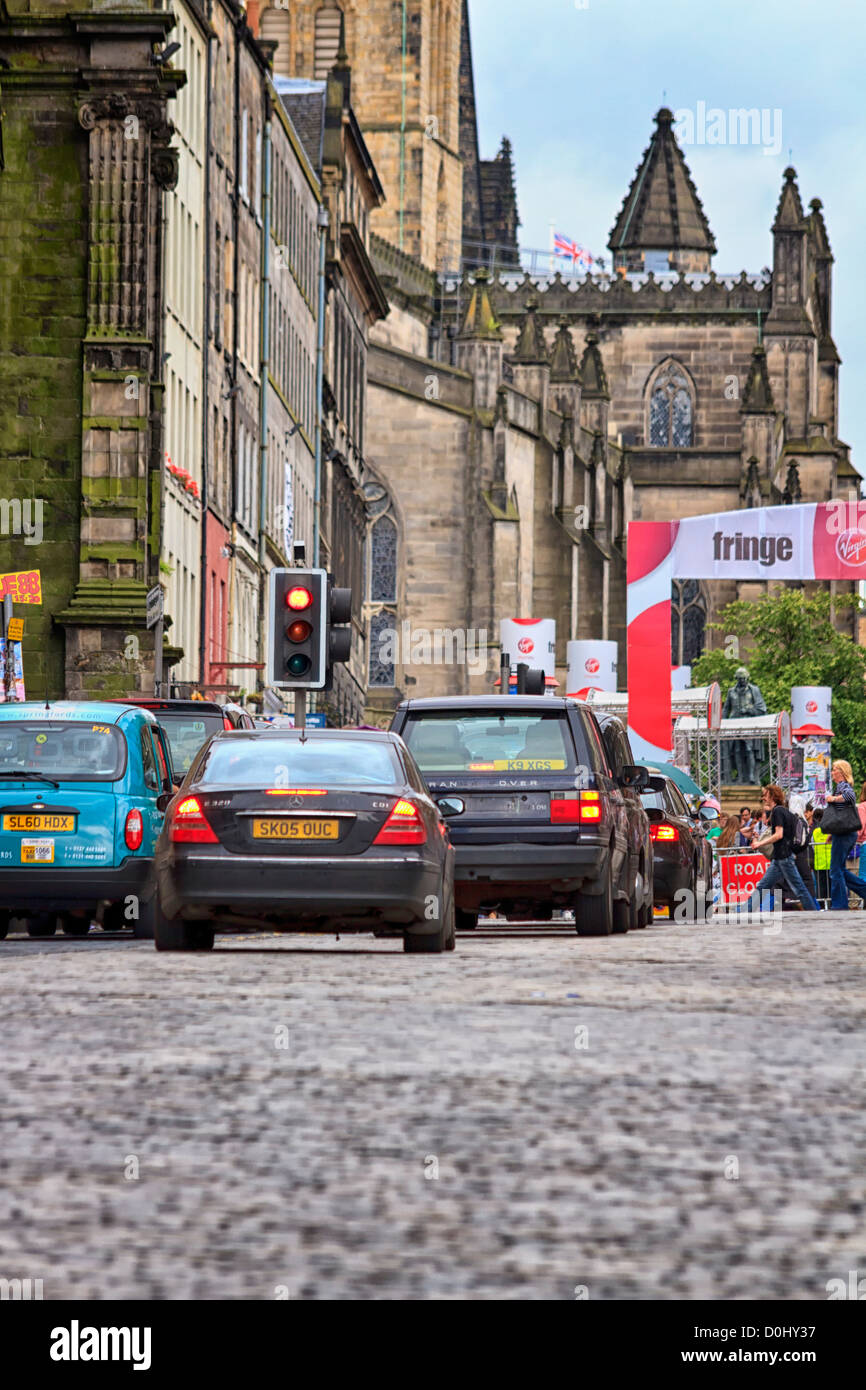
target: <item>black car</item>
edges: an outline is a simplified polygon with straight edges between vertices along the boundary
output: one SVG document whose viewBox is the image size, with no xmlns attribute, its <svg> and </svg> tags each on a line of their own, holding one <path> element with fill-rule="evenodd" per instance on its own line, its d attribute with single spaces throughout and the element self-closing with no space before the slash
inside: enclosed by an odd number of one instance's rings
<svg viewBox="0 0 866 1390">
<path fill-rule="evenodd" d="M 433 796 L 447 815 L 456 854 L 455 887 L 458 928 L 475 927 L 479 910 L 496 908 L 509 915 L 548 919 L 555 908 L 573 908 L 577 934 L 588 936 L 626 930 L 647 907 L 642 886 L 637 895 L 631 865 L 628 813 L 622 787 L 646 785 L 647 772 L 637 768 L 612 766 L 593 711 L 575 699 L 521 695 L 413 699 L 398 706 L 390 727 L 402 736 L 421 769 Z"/>
<path fill-rule="evenodd" d="M 341 730 L 262 730 L 217 733 L 195 759 L 182 788 L 170 803 L 156 853 L 157 899 L 154 924 L 156 948 L 162 951 L 211 949 L 216 929 L 232 927 L 303 931 L 372 931 L 402 934 L 406 952 L 427 953 L 454 950 L 453 852 L 444 818 L 428 792 L 417 766 L 400 739 L 390 733 Z"/>
<path fill-rule="evenodd" d="M 634 885 L 630 926 L 634 928 L 646 927 L 652 922 L 654 903 L 653 874 L 653 848 L 648 817 L 642 803 L 640 793 L 635 787 L 624 783 L 622 787 L 628 822 L 629 854 L 629 876 Z M 620 718 L 613 714 L 598 714 L 597 718 L 611 769 L 619 769 L 634 765 L 634 758 L 626 730 Z"/>
<path fill-rule="evenodd" d="M 223 705 L 211 701 L 134 695 L 121 702 L 150 709 L 164 728 L 170 744 L 173 766 L 179 782 L 186 774 L 197 754 L 213 733 L 236 728 L 255 728 L 254 719 L 239 706 L 232 704 Z"/>
<path fill-rule="evenodd" d="M 654 775 L 649 777 L 649 786 L 640 796 L 650 821 L 650 835 L 653 846 L 653 891 L 655 905 L 668 908 L 671 919 L 692 920 L 699 911 L 706 915 L 712 877 L 712 848 L 705 834 L 710 820 L 718 816 L 712 807 L 703 812 L 691 811 L 677 785 L 668 776 Z"/>
</svg>

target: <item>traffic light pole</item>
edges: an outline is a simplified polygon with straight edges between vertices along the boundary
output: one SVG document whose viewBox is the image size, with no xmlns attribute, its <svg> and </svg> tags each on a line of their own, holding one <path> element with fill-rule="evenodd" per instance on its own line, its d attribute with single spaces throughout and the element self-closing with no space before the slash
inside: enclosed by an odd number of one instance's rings
<svg viewBox="0 0 866 1390">
<path fill-rule="evenodd" d="M 295 690 L 294 694 L 295 698 L 295 702 L 294 725 L 295 729 L 305 729 L 306 725 L 306 708 L 307 692 L 304 690 Z"/>
</svg>

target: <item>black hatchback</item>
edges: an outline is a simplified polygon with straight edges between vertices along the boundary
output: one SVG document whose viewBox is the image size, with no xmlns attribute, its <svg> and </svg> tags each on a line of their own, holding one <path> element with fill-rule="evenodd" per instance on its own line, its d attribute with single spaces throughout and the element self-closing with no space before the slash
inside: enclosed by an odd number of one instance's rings
<svg viewBox="0 0 866 1390">
<path fill-rule="evenodd" d="M 169 805 L 156 852 L 157 899 L 153 932 L 157 950 L 199 950 L 213 947 L 215 929 L 235 928 L 298 931 L 362 931 L 402 935 L 406 952 L 440 952 L 454 949 L 453 851 L 444 818 L 429 794 L 416 764 L 398 737 L 390 733 L 341 730 L 260 730 L 217 733 L 195 759 L 181 789 Z"/>
<path fill-rule="evenodd" d="M 474 928 L 480 910 L 495 907 L 512 916 L 548 920 L 555 908 L 573 908 L 578 935 L 605 935 L 645 921 L 647 912 L 646 865 L 638 882 L 623 788 L 645 786 L 648 773 L 633 766 L 612 767 L 596 718 L 588 707 L 570 698 L 520 695 L 413 699 L 398 706 L 390 727 L 406 741 L 448 822 L 456 853 L 455 884 L 458 928 Z"/>
</svg>

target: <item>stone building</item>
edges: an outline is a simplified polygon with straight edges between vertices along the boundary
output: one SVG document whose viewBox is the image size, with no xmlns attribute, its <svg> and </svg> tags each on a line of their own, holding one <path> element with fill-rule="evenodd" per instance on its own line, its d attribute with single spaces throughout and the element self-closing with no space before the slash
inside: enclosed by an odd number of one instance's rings
<svg viewBox="0 0 866 1390">
<path fill-rule="evenodd" d="M 8 494 L 44 505 L 42 536 L 0 536 L 0 572 L 39 569 L 42 577 L 42 605 L 15 608 L 25 619 L 24 666 L 29 696 L 55 698 L 151 690 L 160 673 L 162 626 L 147 628 L 146 594 L 158 584 L 163 456 L 163 400 L 162 201 L 177 180 L 178 154 L 171 146 L 170 104 L 185 77 L 157 60 L 175 20 L 166 10 L 137 6 L 120 25 L 116 15 L 90 0 L 70 4 L 8 0 L 0 9 L 3 96 L 0 171 L 0 471 Z"/>
</svg>

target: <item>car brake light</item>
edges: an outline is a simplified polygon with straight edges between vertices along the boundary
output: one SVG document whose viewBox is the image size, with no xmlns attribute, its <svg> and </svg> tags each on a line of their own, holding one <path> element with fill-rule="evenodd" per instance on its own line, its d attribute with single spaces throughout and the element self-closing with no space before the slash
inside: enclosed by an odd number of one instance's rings
<svg viewBox="0 0 866 1390">
<path fill-rule="evenodd" d="M 596 791 L 582 791 L 558 797 L 551 796 L 550 805 L 550 819 L 553 824 L 574 823 L 598 823 L 601 819 L 600 794 Z"/>
<path fill-rule="evenodd" d="M 668 824 L 659 824 L 657 823 L 650 826 L 650 838 L 654 841 L 660 841 L 671 842 L 678 841 L 679 837 L 679 830 L 675 827 Z"/>
<path fill-rule="evenodd" d="M 272 796 L 292 795 L 295 796 L 323 796 L 327 795 L 326 790 L 322 789 L 298 788 L 279 788 L 277 789 L 266 789 L 264 794 Z"/>
<path fill-rule="evenodd" d="M 218 843 L 218 839 L 206 818 L 197 797 L 186 797 L 175 809 L 172 819 L 170 837 L 171 843 Z"/>
<path fill-rule="evenodd" d="M 223 719 L 224 729 L 229 731 L 233 729 L 233 725 L 230 719 L 224 714 Z"/>
<path fill-rule="evenodd" d="M 125 842 L 128 849 L 135 851 L 141 847 L 143 840 L 143 819 L 141 813 L 138 809 L 133 809 L 128 813 L 125 824 L 124 833 Z"/>
<path fill-rule="evenodd" d="M 396 801 L 386 821 L 373 841 L 374 845 L 413 845 L 426 843 L 426 830 L 417 806 L 409 800 L 401 799 Z"/>
</svg>

